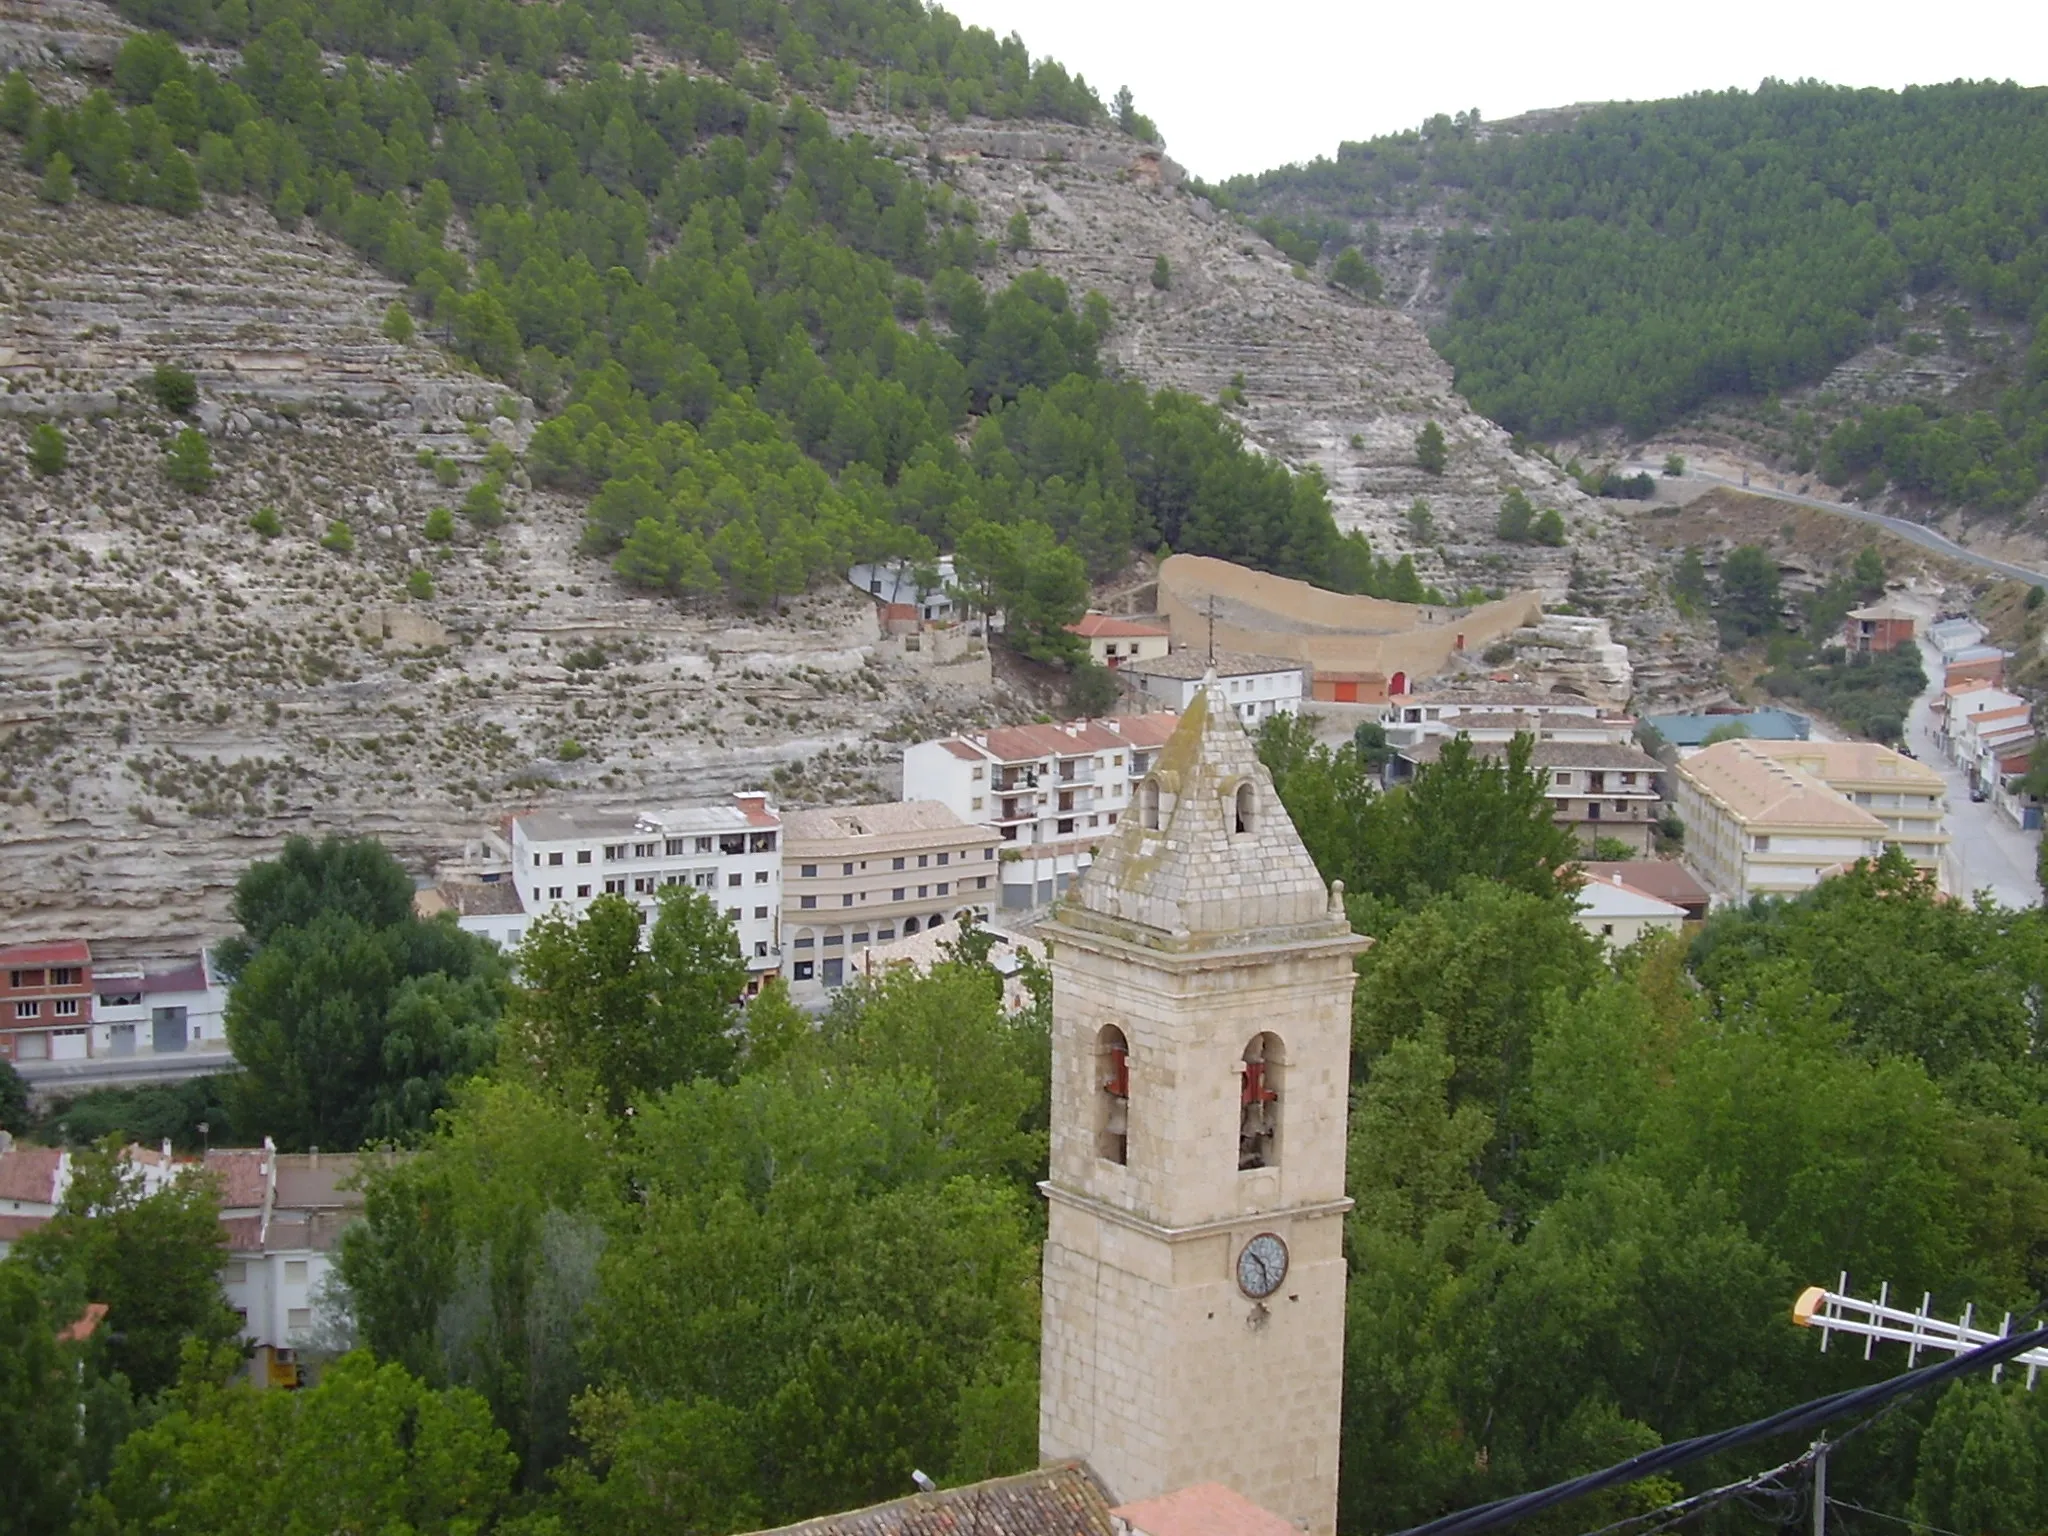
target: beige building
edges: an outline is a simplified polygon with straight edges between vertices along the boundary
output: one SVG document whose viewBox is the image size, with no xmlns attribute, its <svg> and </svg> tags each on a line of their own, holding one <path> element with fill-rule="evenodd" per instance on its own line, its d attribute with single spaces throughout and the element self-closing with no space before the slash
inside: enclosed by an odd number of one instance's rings
<svg viewBox="0 0 2048 1536">
<path fill-rule="evenodd" d="M 781 917 L 785 977 L 794 998 L 811 997 L 843 984 L 862 969 L 864 951 L 967 913 L 986 917 L 999 893 L 997 851 L 1003 840 L 992 827 L 967 823 L 944 805 L 931 801 L 909 801 L 788 812 L 783 815 L 783 907 Z"/>
<path fill-rule="evenodd" d="M 1896 845 L 1921 870 L 1940 877 L 1944 852 L 1952 839 L 1945 827 L 1947 783 L 1936 769 L 1886 747 L 1870 742 L 1783 741 L 1751 743 L 1759 751 L 1818 779 L 1885 824 L 1887 845 Z"/>
<path fill-rule="evenodd" d="M 1085 640 L 1093 663 L 1114 670 L 1136 661 L 1166 656 L 1170 647 L 1170 630 L 1162 623 L 1150 623 L 1090 612 L 1067 630 Z"/>
<path fill-rule="evenodd" d="M 1802 743 L 1766 743 L 1737 739 L 1716 744 L 1680 761 L 1675 772 L 1676 809 L 1685 826 L 1685 862 L 1721 898 L 1744 901 L 1755 895 L 1796 895 L 1863 858 L 1877 858 L 1893 835 L 1887 824 L 1796 762 L 1782 761 L 1767 748 L 1806 746 Z"/>
<path fill-rule="evenodd" d="M 1134 806 L 1039 931 L 1051 947 L 1054 999 L 1049 1223 L 1044 1255 L 1040 1446 L 1043 1459 L 1084 1458 L 1121 1501 L 1146 1501 L 1204 1482 L 1223 1482 L 1314 1536 L 1334 1532 L 1346 1273 L 1342 1239 L 1353 958 L 1367 942 L 1351 933 L 1340 899 L 1319 877 L 1228 699 L 1212 688 L 1198 696 L 1137 787 Z"/>
<path fill-rule="evenodd" d="M 1625 741 L 1561 740 L 1545 735 L 1531 742 L 1530 767 L 1543 775 L 1554 822 L 1571 830 L 1589 852 L 1601 838 L 1622 842 L 1635 853 L 1648 853 L 1663 804 L 1655 781 L 1661 765 L 1638 747 Z M 1427 736 L 1415 744 L 1401 748 L 1396 761 L 1410 768 L 1426 767 L 1439 760 L 1449 736 Z M 1471 741 L 1474 753 L 1492 758 L 1506 758 L 1512 737 Z M 1478 721 L 1495 717 L 1473 715 L 1465 718 Z"/>
</svg>

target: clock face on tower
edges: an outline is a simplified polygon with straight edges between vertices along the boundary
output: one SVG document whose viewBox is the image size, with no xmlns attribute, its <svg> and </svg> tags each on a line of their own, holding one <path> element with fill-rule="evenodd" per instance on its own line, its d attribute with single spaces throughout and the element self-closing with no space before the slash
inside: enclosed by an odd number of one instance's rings
<svg viewBox="0 0 2048 1536">
<path fill-rule="evenodd" d="M 1237 1283 L 1244 1294 L 1254 1299 L 1264 1299 L 1279 1289 L 1287 1274 L 1289 1265 L 1288 1249 L 1280 1237 L 1272 1233 L 1261 1233 L 1251 1238 L 1240 1252 L 1236 1267 Z"/>
</svg>

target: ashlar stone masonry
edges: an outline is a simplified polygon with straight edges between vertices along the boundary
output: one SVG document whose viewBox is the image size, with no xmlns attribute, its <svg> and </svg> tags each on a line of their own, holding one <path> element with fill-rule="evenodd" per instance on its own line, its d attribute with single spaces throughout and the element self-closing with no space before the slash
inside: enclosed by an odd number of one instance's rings
<svg viewBox="0 0 2048 1536">
<path fill-rule="evenodd" d="M 1221 1482 L 1319 1536 L 1334 1532 L 1345 1288 L 1342 1227 L 1353 958 L 1362 947 L 1279 803 L 1269 775 L 1211 677 L 1140 786 L 1135 805 L 1042 930 L 1051 942 L 1054 1019 L 1049 1231 L 1044 1258 L 1041 1455 L 1085 1458 L 1119 1501 L 1142 1500 L 1202 1482 Z M 1247 1246 L 1268 1235 L 1287 1248 L 1286 1276 L 1263 1297 L 1238 1282 Z"/>
</svg>

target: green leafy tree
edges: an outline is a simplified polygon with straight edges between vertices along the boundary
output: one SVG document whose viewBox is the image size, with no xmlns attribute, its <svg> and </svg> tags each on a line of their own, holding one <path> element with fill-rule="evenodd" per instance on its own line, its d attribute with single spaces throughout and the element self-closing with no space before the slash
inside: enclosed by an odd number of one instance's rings
<svg viewBox="0 0 2048 1536">
<path fill-rule="evenodd" d="M 210 489 L 216 478 L 210 447 L 204 435 L 195 428 L 187 427 L 178 432 L 171 442 L 164 458 L 165 476 L 178 488 L 192 494 L 201 494 Z"/>
<path fill-rule="evenodd" d="M 283 1146 L 352 1149 L 374 1139 L 408 1140 L 423 1132 L 458 1082 L 485 1066 L 496 1053 L 505 968 L 494 946 L 443 921 L 421 922 L 411 911 L 411 881 L 375 841 L 330 837 L 320 844 L 290 838 L 281 859 L 254 864 L 237 885 L 233 910 L 244 931 L 220 951 L 236 978 L 224 1024 L 242 1070 L 231 1088 L 236 1123 L 248 1134 L 270 1134 Z"/>
<path fill-rule="evenodd" d="M 435 587 L 431 573 L 422 568 L 415 568 L 408 574 L 406 586 L 408 596 L 417 601 L 431 600 L 435 593 Z"/>
<path fill-rule="evenodd" d="M 1686 471 L 1686 459 L 1681 455 L 1675 452 L 1667 455 L 1664 461 L 1662 471 L 1665 478 L 1678 478 L 1683 477 Z"/>
<path fill-rule="evenodd" d="M 170 364 L 158 364 L 149 378 L 146 387 L 164 410 L 174 415 L 184 415 L 191 411 L 198 399 L 198 384 L 192 373 Z"/>
<path fill-rule="evenodd" d="M 1025 208 L 1019 208 L 1009 217 L 1005 232 L 1005 246 L 1014 253 L 1029 250 L 1033 243 L 1029 212 Z"/>
<path fill-rule="evenodd" d="M 9 72 L 4 82 L 0 82 L 0 129 L 21 136 L 27 136 L 35 121 L 40 104 L 32 83 L 24 72 L 17 68 Z"/>
<path fill-rule="evenodd" d="M 225 1305 L 218 1278 L 227 1242 L 220 1226 L 218 1194 L 210 1175 L 190 1169 L 155 1194 L 145 1194 L 142 1172 L 127 1159 L 114 1138 L 72 1153 L 70 1177 L 55 1215 L 43 1227 L 21 1239 L 8 1263 L 19 1261 L 41 1277 L 46 1291 L 74 1317 L 91 1301 L 107 1304 L 105 1356 L 108 1369 L 124 1376 L 139 1397 L 168 1389 L 178 1379 L 181 1354 L 188 1342 L 217 1347 L 238 1336 L 238 1321 Z"/>
<path fill-rule="evenodd" d="M 1070 714 L 1075 717 L 1102 716 L 1113 712 L 1119 697 L 1116 676 L 1111 670 L 1090 660 L 1077 663 L 1069 680 L 1067 702 Z"/>
<path fill-rule="evenodd" d="M 386 311 L 381 327 L 383 335 L 388 339 L 401 345 L 410 343 L 414 339 L 415 328 L 411 313 L 401 301 L 393 301 Z"/>
<path fill-rule="evenodd" d="M 1376 302 L 1384 293 L 1384 283 L 1378 270 L 1366 261 L 1355 246 L 1347 246 L 1339 254 L 1331 266 L 1331 281 L 1367 300 Z M 1430 472 L 1440 473 L 1441 469 Z"/>
<path fill-rule="evenodd" d="M 1171 267 L 1166 255 L 1162 253 L 1155 258 L 1151 273 L 1151 283 L 1155 290 L 1165 291 L 1170 289 L 1172 280 Z"/>
<path fill-rule="evenodd" d="M 345 555 L 353 553 L 355 545 L 352 529 L 345 520 L 335 519 L 330 521 L 320 540 L 321 546 L 331 552 Z"/>
<path fill-rule="evenodd" d="M 516 1460 L 479 1396 L 460 1390 L 436 1392 L 395 1366 L 360 1353 L 345 1355 L 324 1370 L 317 1385 L 299 1392 L 258 1391 L 245 1385 L 182 1389 L 164 1416 L 123 1443 L 107 1487 L 94 1499 L 94 1527 L 124 1534 L 186 1528 L 239 1536 L 279 1530 L 402 1530 L 426 1536 L 454 1536 L 489 1529 L 509 1506 Z"/>
<path fill-rule="evenodd" d="M 28 1087 L 11 1061 L 0 1065 L 0 1130 L 18 1136 L 27 1130 L 30 1119 L 30 1105 Z"/>
<path fill-rule="evenodd" d="M 508 1023 L 507 1049 L 523 1071 L 570 1092 L 583 1083 L 595 1089 L 612 1114 L 697 1076 L 727 1076 L 737 1063 L 736 1007 L 747 973 L 731 928 L 708 897 L 682 886 L 664 887 L 651 932 L 643 949 L 640 911 L 622 897 L 599 897 L 580 920 L 557 914 L 545 914 L 530 927 L 517 955 L 523 983 Z"/>
<path fill-rule="evenodd" d="M 6 1498 L 8 1529 L 25 1532 L 69 1530 L 85 1489 L 86 1478 L 80 1455 L 80 1346 L 60 1342 L 58 1333 L 74 1319 L 53 1315 L 28 1263 L 0 1261 L 0 1432 L 6 1433 L 9 1454 L 0 1487 Z"/>
<path fill-rule="evenodd" d="M 283 524 L 280 515 L 275 507 L 265 506 L 252 515 L 249 521 L 249 528 L 266 540 L 277 538 L 283 531 Z"/>
<path fill-rule="evenodd" d="M 1563 547 L 1567 542 L 1567 534 L 1561 514 L 1554 509 L 1544 509 L 1535 519 L 1530 528 L 1530 537 L 1538 544 L 1550 547 Z"/>
<path fill-rule="evenodd" d="M 1533 536 L 1536 519 L 1536 510 L 1526 495 L 1518 486 L 1510 490 L 1501 502 L 1496 526 L 1498 536 L 1504 541 L 1514 543 L 1529 542 Z"/>
<path fill-rule="evenodd" d="M 424 537 L 432 542 L 445 543 L 453 539 L 455 528 L 453 515 L 448 508 L 438 506 L 430 509 L 423 528 Z"/>
<path fill-rule="evenodd" d="M 1704 608 L 1710 598 L 1711 590 L 1700 549 L 1696 546 L 1687 545 L 1675 566 L 1671 580 L 1671 589 L 1674 597 L 1685 611 L 1696 611 Z"/>
<path fill-rule="evenodd" d="M 68 446 L 61 430 L 53 423 L 37 424 L 29 434 L 28 461 L 32 470 L 39 475 L 49 477 L 62 473 L 68 463 Z"/>
<path fill-rule="evenodd" d="M 1732 550 L 1722 561 L 1720 577 L 1719 623 L 1724 645 L 1735 645 L 1777 629 L 1779 622 L 1780 595 L 1777 562 L 1767 551 L 1756 545 L 1744 545 Z"/>
<path fill-rule="evenodd" d="M 1445 435 L 1439 425 L 1433 420 L 1428 420 L 1418 432 L 1416 440 L 1416 455 L 1418 465 L 1426 472 L 1433 475 L 1444 474 L 1448 461 L 1448 449 Z"/>
<path fill-rule="evenodd" d="M 39 186 L 39 196 L 45 202 L 58 206 L 69 205 L 77 195 L 73 164 L 69 156 L 60 150 L 52 153 L 45 163 Z"/>
<path fill-rule="evenodd" d="M 1861 597 L 1869 601 L 1881 596 L 1885 590 L 1886 568 L 1881 552 L 1875 545 L 1869 545 L 1859 552 L 1852 569 L 1852 579 Z"/>
</svg>

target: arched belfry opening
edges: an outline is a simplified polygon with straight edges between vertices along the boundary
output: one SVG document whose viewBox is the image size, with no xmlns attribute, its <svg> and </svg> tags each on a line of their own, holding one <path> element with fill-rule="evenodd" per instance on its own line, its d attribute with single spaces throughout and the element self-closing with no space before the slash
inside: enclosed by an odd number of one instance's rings
<svg viewBox="0 0 2048 1536">
<path fill-rule="evenodd" d="M 1232 798 L 1232 830 L 1234 835 L 1246 835 L 1255 831 L 1256 795 L 1252 783 L 1248 780 L 1239 783 Z"/>
<path fill-rule="evenodd" d="M 1241 1171 L 1278 1166 L 1280 1150 L 1279 1139 L 1284 1052 L 1280 1039 L 1268 1031 L 1255 1035 L 1244 1050 L 1241 1069 L 1238 1167 Z"/>
<path fill-rule="evenodd" d="M 1128 1164 L 1129 1088 L 1128 1041 L 1123 1031 L 1114 1025 L 1103 1026 L 1098 1036 L 1096 1062 L 1096 1134 L 1097 1154 L 1101 1159 L 1120 1165 Z"/>
<path fill-rule="evenodd" d="M 1161 825 L 1160 790 L 1157 778 L 1149 776 L 1140 782 L 1139 797 L 1141 825 L 1147 830 L 1158 831 Z"/>
</svg>

